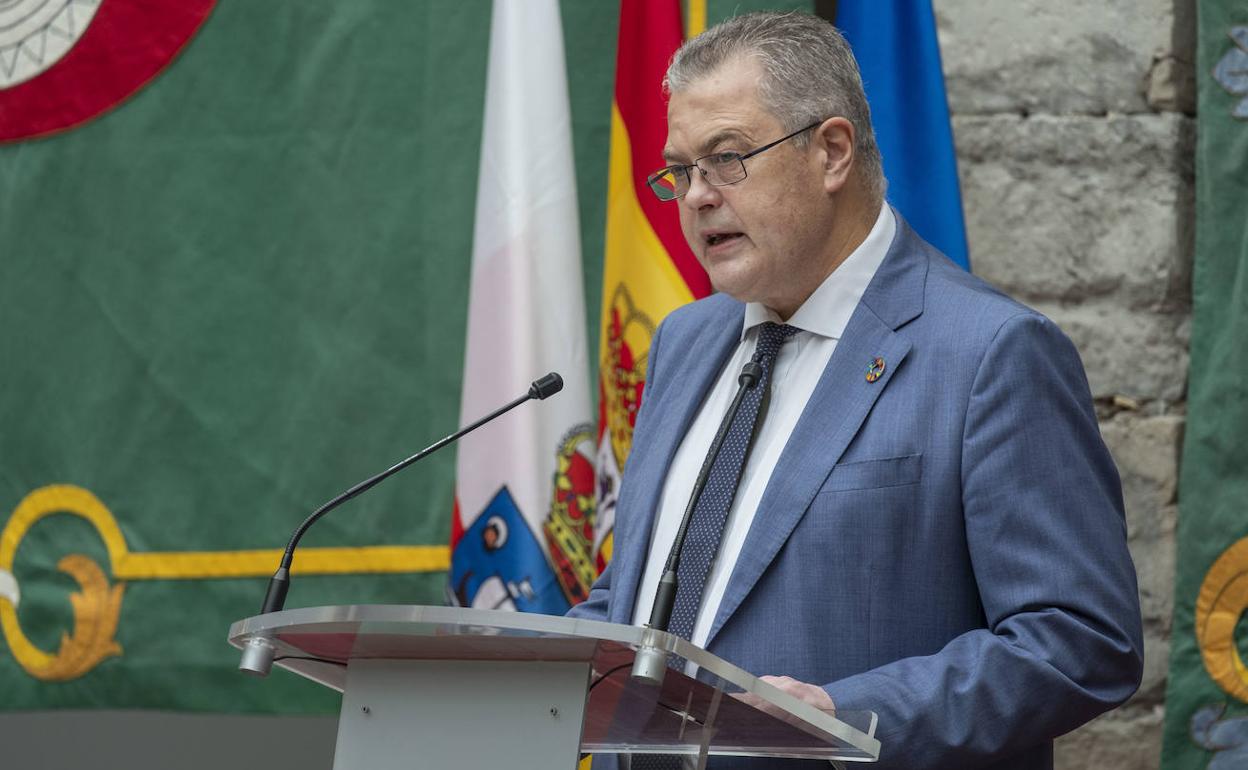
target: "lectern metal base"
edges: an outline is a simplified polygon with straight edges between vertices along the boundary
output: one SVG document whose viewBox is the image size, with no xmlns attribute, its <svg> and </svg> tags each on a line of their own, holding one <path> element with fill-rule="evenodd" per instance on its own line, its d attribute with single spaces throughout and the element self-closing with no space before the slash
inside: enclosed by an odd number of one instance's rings
<svg viewBox="0 0 1248 770">
<path fill-rule="evenodd" d="M 359 659 L 350 661 L 342 704 L 334 765 L 334 770 L 410 770 L 414 768 L 468 768 L 499 767 L 540 770 L 576 767 L 583 722 L 589 666 L 583 662 L 404 661 Z"/>
</svg>

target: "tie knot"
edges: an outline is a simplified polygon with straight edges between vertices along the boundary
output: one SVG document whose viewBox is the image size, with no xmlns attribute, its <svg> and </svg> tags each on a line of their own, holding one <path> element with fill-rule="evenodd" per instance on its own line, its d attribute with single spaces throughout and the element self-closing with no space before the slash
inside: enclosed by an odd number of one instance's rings
<svg viewBox="0 0 1248 770">
<path fill-rule="evenodd" d="M 799 328 L 784 324 L 779 324 L 772 322 L 765 322 L 759 326 L 759 336 L 753 359 L 757 362 L 772 361 L 785 341 L 798 332 Z"/>
</svg>

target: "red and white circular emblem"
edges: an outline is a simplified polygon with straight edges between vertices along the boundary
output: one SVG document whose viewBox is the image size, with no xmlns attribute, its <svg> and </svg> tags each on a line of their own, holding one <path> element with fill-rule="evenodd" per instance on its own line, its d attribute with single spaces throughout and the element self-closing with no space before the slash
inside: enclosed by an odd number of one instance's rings
<svg viewBox="0 0 1248 770">
<path fill-rule="evenodd" d="M 96 117 L 124 100 L 156 77 L 201 27 L 216 0 L 0 0 L 0 142 L 22 140 L 70 129 Z"/>
</svg>

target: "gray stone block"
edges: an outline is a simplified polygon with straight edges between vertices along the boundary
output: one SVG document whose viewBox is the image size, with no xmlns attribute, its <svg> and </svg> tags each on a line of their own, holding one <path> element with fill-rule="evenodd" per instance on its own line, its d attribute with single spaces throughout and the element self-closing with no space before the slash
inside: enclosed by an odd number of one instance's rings
<svg viewBox="0 0 1248 770">
<path fill-rule="evenodd" d="M 1141 610 L 1146 629 L 1158 634 L 1168 642 L 1171 629 L 1174 597 L 1176 551 L 1174 538 L 1170 536 L 1152 540 L 1140 538 L 1128 542 L 1137 572 Z M 1177 514 L 1177 507 L 1169 506 L 1161 511 L 1161 516 L 1173 523 Z M 1164 663 L 1152 661 L 1160 664 L 1164 667 Z"/>
<path fill-rule="evenodd" d="M 1123 708 L 1132 709 L 1139 707 L 1149 707 L 1162 703 L 1165 697 L 1165 691 L 1168 674 L 1170 647 L 1169 632 L 1163 633 L 1146 628 L 1144 635 L 1144 645 L 1145 651 L 1143 675 L 1139 689 Z"/>
<path fill-rule="evenodd" d="M 1055 747 L 1055 770 L 1154 770 L 1160 766 L 1160 752 L 1164 711 L 1160 705 L 1149 708 L 1122 709 L 1108 713 L 1058 740 Z"/>
<path fill-rule="evenodd" d="M 1149 75 L 1147 98 L 1150 108 L 1161 111 L 1179 111 L 1193 116 L 1196 111 L 1196 90 L 1195 65 L 1197 33 L 1195 0 L 1172 0 L 1173 10 L 1173 21 L 1170 50 L 1156 55 Z"/>
<path fill-rule="evenodd" d="M 1117 464 L 1122 479 L 1131 537 L 1153 539 L 1174 537 L 1174 520 L 1161 512 L 1177 502 L 1177 474 L 1185 419 L 1182 415 L 1145 416 L 1122 412 L 1101 424 L 1101 432 Z"/>
<path fill-rule="evenodd" d="M 1142 112 L 1149 109 L 1147 93 L 1154 78 L 1155 61 L 1194 61 L 1191 53 L 1182 49 L 1187 41 L 1174 35 L 1176 8 L 1180 16 L 1191 12 L 1178 0 L 1067 0 L 1055 3 L 1044 0 L 1018 0 L 1008 3 L 985 3 L 974 0 L 938 0 L 934 2 L 950 104 L 954 113 L 1034 112 L 1101 114 L 1109 112 Z"/>
<path fill-rule="evenodd" d="M 1103 118 L 1045 116 L 1027 119 L 1007 115 L 954 118 L 954 123 L 972 267 L 976 273 L 1020 299 L 1077 301 L 1112 295 L 1133 308 L 1185 309 L 1190 302 L 1193 205 L 1193 122 L 1174 113 Z"/>
<path fill-rule="evenodd" d="M 1144 416 L 1123 412 L 1101 424 L 1101 432 L 1117 464 L 1122 481 L 1130 547 L 1138 576 L 1141 607 L 1146 627 L 1167 640 L 1171 622 L 1175 573 L 1175 531 L 1177 520 L 1177 475 L 1184 420 L 1181 416 Z M 1150 669 L 1164 680 L 1164 663 L 1150 660 Z"/>
<path fill-rule="evenodd" d="M 1196 109 L 1194 61 L 1178 59 L 1175 55 L 1156 58 L 1150 71 L 1146 95 L 1150 108 L 1159 111 L 1177 111 L 1194 116 Z"/>
<path fill-rule="evenodd" d="M 1181 338 L 1181 331 L 1186 328 L 1187 317 L 1174 314 L 1159 314 L 1125 309 L 1113 301 L 1090 301 L 1077 304 L 1034 302 L 1036 309 L 1053 319 L 1073 341 L 1082 357 L 1093 396 L 1098 399 L 1123 394 L 1140 401 L 1159 399 L 1168 404 L 1176 403 L 1185 396 L 1189 358 L 1187 346 Z"/>
</svg>

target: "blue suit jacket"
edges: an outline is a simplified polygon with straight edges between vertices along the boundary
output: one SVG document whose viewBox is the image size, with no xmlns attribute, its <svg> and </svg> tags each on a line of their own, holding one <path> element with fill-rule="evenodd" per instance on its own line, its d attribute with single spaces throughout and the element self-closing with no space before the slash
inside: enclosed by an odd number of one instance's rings
<svg viewBox="0 0 1248 770">
<path fill-rule="evenodd" d="M 1052 739 L 1127 699 L 1138 686 L 1142 664 L 1142 633 L 1134 568 L 1127 549 L 1120 480 L 1100 435 L 1079 354 L 1052 322 L 962 271 L 917 236 L 899 217 L 895 240 L 849 323 L 773 473 L 713 624 L 707 649 L 756 674 L 786 675 L 825 686 L 839 709 L 877 711 L 883 768 L 1047 768 L 1052 766 Z M 745 306 L 719 294 L 672 312 L 651 340 L 645 395 L 619 497 L 613 562 L 573 615 L 630 624 L 660 491 L 676 449 L 739 338 Z M 785 761 L 712 760 L 712 766 L 782 767 Z M 885 372 L 873 383 L 864 376 L 876 356 L 885 359 Z"/>
</svg>

